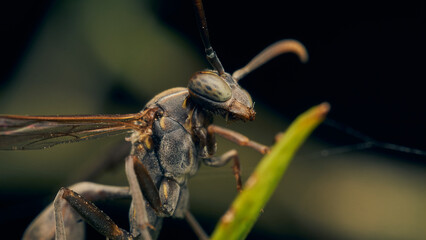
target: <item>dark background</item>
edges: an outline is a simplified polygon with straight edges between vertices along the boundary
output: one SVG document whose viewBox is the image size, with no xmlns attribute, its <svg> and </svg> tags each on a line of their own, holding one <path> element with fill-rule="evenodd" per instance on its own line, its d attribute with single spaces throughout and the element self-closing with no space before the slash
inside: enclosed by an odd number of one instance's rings
<svg viewBox="0 0 426 240">
<path fill-rule="evenodd" d="M 362 2 L 356 1 L 333 3 L 294 1 L 231 1 L 218 0 L 204 2 L 212 43 L 226 70 L 232 73 L 271 43 L 284 38 L 296 39 L 305 44 L 310 56 L 308 64 L 301 64 L 294 55 L 285 55 L 278 57 L 246 77 L 241 83 L 251 94 L 254 100 L 283 118 L 292 119 L 309 107 L 324 101 L 330 102 L 332 109 L 328 122 L 317 131 L 314 138 L 324 144 L 342 146 L 364 141 L 338 128 L 346 126 L 361 132 L 364 138 L 370 137 L 376 141 L 406 146 L 411 153 L 416 149 L 425 150 L 426 122 L 426 104 L 423 83 L 425 79 L 425 55 L 426 31 L 424 2 Z M 34 40 L 56 1 L 16 1 L 2 4 L 0 18 L 3 32 L 0 41 L 2 65 L 0 72 L 0 96 L 7 91 L 32 45 Z M 148 1 L 148 7 L 160 22 L 171 28 L 201 54 L 203 50 L 194 19 L 192 4 L 188 1 L 164 1 Z M 369 154 L 388 156 L 389 164 L 403 164 L 424 173 L 426 160 L 424 152 L 417 154 L 378 148 L 373 148 Z M 137 112 L 150 96 L 138 96 L 127 87 L 118 88 L 108 93 L 105 101 L 120 105 L 131 105 L 126 108 Z M 296 225 L 289 234 L 291 239 L 339 237 L 325 230 L 308 234 L 303 232 L 303 225 Z M 33 194 L 34 203 L 38 207 L 25 206 L 27 213 L 22 222 L 14 221 L 14 225 L 24 225 L 43 207 L 45 193 Z M 4 192 L 2 199 L 2 209 L 9 209 L 7 213 L 22 210 L 22 205 L 14 208 L 12 202 L 26 194 L 11 196 Z M 202 217 L 201 221 L 214 226 L 215 221 Z M 2 214 L 2 226 L 10 215 Z M 174 223 L 170 225 L 185 228 L 185 224 Z M 252 239 L 261 238 L 267 235 L 252 235 Z M 19 226 L 16 231 L 21 232 L 23 228 Z M 270 238 L 282 238 L 272 234 Z"/>
<path fill-rule="evenodd" d="M 245 62 L 230 62 L 236 56 L 243 59 L 249 59 L 274 41 L 285 38 L 294 38 L 305 44 L 311 57 L 309 63 L 301 65 L 292 57 L 285 56 L 273 61 L 244 79 L 244 86 L 254 95 L 254 99 L 264 102 L 287 116 L 294 116 L 303 109 L 323 101 L 329 101 L 333 108 L 330 117 L 335 120 L 346 124 L 377 139 L 424 149 L 426 128 L 425 124 L 426 116 L 424 111 L 426 104 L 421 83 L 426 77 L 423 68 L 425 64 L 425 28 L 424 3 L 420 2 L 389 3 L 373 2 L 356 2 L 352 1 L 343 3 L 291 1 L 277 3 L 273 1 L 252 2 L 228 1 L 206 1 L 206 7 L 212 41 L 226 69 L 232 71 L 241 67 Z M 193 31 L 194 25 L 188 24 L 192 17 L 190 3 L 185 5 L 180 1 L 171 1 L 158 7 L 163 20 L 191 38 L 194 44 L 200 45 L 197 33 Z M 285 78 L 279 75 L 285 73 Z"/>
<path fill-rule="evenodd" d="M 423 1 L 402 3 L 378 2 L 313 3 L 304 1 L 279 3 L 272 1 L 255 2 L 229 1 L 206 1 L 205 6 L 207 13 L 212 42 L 226 69 L 231 72 L 245 65 L 238 59 L 249 59 L 273 42 L 285 38 L 297 39 L 305 44 L 310 54 L 310 62 L 302 66 L 291 56 L 279 57 L 245 78 L 244 85 L 257 101 L 263 102 L 286 116 L 293 117 L 303 109 L 323 101 L 329 101 L 333 108 L 330 117 L 364 133 L 376 139 L 417 148 L 424 148 L 426 131 L 425 99 L 423 95 L 424 89 L 421 84 L 425 78 L 425 7 Z M 3 63 L 1 70 L 1 86 L 6 86 L 18 63 L 27 48 L 50 6 L 52 1 L 13 1 L 2 6 L 2 34 L 1 45 Z M 201 42 L 195 24 L 191 1 L 151 1 L 151 7 L 161 20 L 181 33 L 202 52 Z"/>
</svg>

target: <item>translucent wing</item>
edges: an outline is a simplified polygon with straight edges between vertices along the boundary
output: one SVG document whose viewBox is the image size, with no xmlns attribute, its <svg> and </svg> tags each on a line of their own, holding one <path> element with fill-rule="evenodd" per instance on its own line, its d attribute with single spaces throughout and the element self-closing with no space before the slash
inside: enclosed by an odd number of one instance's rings
<svg viewBox="0 0 426 240">
<path fill-rule="evenodd" d="M 41 149 L 50 147 L 58 144 L 76 142 L 89 139 L 129 132 L 132 130 L 140 129 L 147 124 L 147 116 L 146 111 L 141 113 L 121 115 L 92 115 L 70 116 L 34 116 L 0 115 L 0 150 L 18 150 Z"/>
</svg>

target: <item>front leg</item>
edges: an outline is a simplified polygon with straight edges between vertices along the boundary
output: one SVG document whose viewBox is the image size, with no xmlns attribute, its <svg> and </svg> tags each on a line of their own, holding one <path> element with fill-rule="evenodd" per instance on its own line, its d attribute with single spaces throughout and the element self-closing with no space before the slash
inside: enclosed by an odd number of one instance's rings
<svg viewBox="0 0 426 240">
<path fill-rule="evenodd" d="M 254 149 L 262 154 L 265 154 L 269 152 L 269 147 L 251 140 L 247 137 L 239 133 L 232 130 L 217 126 L 217 125 L 212 124 L 208 126 L 207 131 L 207 147 L 213 148 L 213 146 L 215 143 L 215 134 L 217 134 L 241 146 L 246 146 Z"/>
</svg>

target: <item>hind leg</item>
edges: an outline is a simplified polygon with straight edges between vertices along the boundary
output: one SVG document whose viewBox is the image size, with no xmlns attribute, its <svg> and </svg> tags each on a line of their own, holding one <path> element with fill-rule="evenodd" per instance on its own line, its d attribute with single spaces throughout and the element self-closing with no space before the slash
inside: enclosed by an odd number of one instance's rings
<svg viewBox="0 0 426 240">
<path fill-rule="evenodd" d="M 123 198 L 130 198 L 129 188 L 125 187 L 120 187 L 110 186 L 86 182 L 82 182 L 69 187 L 75 191 L 80 192 L 83 197 L 91 201 L 120 199 Z M 53 202 L 31 223 L 24 233 L 23 238 L 24 240 L 37 239 L 55 239 L 55 229 L 56 225 L 55 220 L 55 209 Z M 61 231 L 65 233 L 62 237 L 69 239 L 84 239 L 84 222 L 80 221 L 82 218 L 80 214 L 69 204 L 65 203 L 61 209 L 63 227 Z"/>
</svg>

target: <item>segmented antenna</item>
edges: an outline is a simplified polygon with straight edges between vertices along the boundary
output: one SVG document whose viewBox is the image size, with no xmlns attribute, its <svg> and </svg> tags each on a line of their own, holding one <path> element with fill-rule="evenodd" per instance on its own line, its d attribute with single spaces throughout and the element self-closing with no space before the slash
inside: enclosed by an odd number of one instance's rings
<svg viewBox="0 0 426 240">
<path fill-rule="evenodd" d="M 205 47 L 205 51 L 207 59 L 214 69 L 219 72 L 219 76 L 225 73 L 225 71 L 218 57 L 212 47 L 210 42 L 206 19 L 205 14 L 203 7 L 202 0 L 193 0 L 193 2 L 196 14 L 196 21 L 199 28 L 200 33 L 204 47 Z"/>
</svg>

